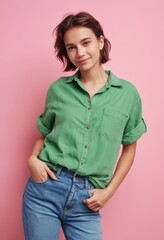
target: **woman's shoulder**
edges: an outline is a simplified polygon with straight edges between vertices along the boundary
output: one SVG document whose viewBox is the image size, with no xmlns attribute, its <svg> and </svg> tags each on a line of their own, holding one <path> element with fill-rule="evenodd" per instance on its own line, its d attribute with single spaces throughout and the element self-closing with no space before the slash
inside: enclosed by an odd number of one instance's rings
<svg viewBox="0 0 164 240">
<path fill-rule="evenodd" d="M 118 88 L 121 95 L 122 96 L 127 96 L 128 99 L 131 99 L 132 103 L 133 101 L 135 102 L 139 100 L 140 99 L 140 95 L 138 89 L 133 82 L 130 81 L 124 78 L 116 76 L 116 75 L 111 72 L 111 84 L 117 87 L 117 90 Z"/>
<path fill-rule="evenodd" d="M 56 79 L 49 85 L 48 90 L 48 91 L 52 92 L 50 91 L 54 92 L 60 90 L 58 89 L 63 89 L 65 88 L 67 84 L 65 84 L 69 81 L 70 77 L 71 76 L 62 76 Z"/>
<path fill-rule="evenodd" d="M 69 76 L 62 76 L 56 79 L 50 84 L 50 88 L 56 87 L 62 85 L 64 83 L 66 83 L 69 78 Z"/>
<path fill-rule="evenodd" d="M 134 93 L 138 93 L 138 90 L 134 83 L 131 82 L 131 81 L 124 79 L 121 78 L 120 81 L 121 79 L 122 85 L 123 87 Z"/>
<path fill-rule="evenodd" d="M 127 91 L 132 94 L 138 95 L 139 94 L 138 91 L 137 86 L 136 88 L 135 84 L 128 80 L 124 78 L 119 77 L 112 73 L 111 72 L 112 77 L 112 81 L 115 82 L 119 83 L 120 86 L 122 90 Z"/>
</svg>

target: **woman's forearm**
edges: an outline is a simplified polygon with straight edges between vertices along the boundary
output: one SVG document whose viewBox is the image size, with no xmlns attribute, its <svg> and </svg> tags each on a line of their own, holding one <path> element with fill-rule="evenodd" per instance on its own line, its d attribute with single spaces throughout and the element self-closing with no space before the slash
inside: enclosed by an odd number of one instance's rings
<svg viewBox="0 0 164 240">
<path fill-rule="evenodd" d="M 133 163 L 135 155 L 136 147 L 136 142 L 128 145 L 124 145 L 123 148 L 122 153 L 119 159 L 113 176 L 112 179 L 106 189 L 110 191 L 108 192 L 113 195 L 114 193 L 117 189 L 129 171 Z"/>
<path fill-rule="evenodd" d="M 112 179 L 108 185 L 105 189 L 93 189 L 92 192 L 92 197 L 83 201 L 88 207 L 94 211 L 97 211 L 104 207 L 105 205 L 112 196 L 119 186 L 127 174 L 132 165 L 132 164 L 134 160 L 136 147 L 136 143 L 132 143 L 134 144 L 125 145 L 123 146 L 123 150 L 121 155 L 119 159 L 113 176 Z"/>
<path fill-rule="evenodd" d="M 42 136 L 38 139 L 36 140 L 38 141 L 36 141 L 32 151 L 31 155 L 33 155 L 37 157 L 41 151 L 44 141 L 45 137 L 43 136 Z"/>
</svg>

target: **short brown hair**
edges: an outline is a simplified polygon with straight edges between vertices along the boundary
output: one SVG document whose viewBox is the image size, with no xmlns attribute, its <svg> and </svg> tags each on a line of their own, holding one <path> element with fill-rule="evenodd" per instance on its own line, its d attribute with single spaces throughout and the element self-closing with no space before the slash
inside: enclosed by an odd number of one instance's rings
<svg viewBox="0 0 164 240">
<path fill-rule="evenodd" d="M 69 59 L 66 50 L 64 42 L 64 34 L 70 29 L 75 26 L 81 26 L 89 28 L 93 31 L 95 35 L 98 39 L 102 36 L 104 37 L 104 46 L 102 50 L 100 52 L 101 59 L 101 63 L 106 63 L 109 59 L 109 54 L 111 47 L 111 45 L 109 41 L 104 35 L 102 27 L 98 21 L 90 14 L 87 12 L 78 12 L 80 13 L 67 15 L 56 27 L 53 31 L 53 34 L 56 33 L 56 39 L 54 45 L 55 52 L 58 59 L 63 62 L 64 67 L 64 71 L 66 71 L 75 70 L 76 68 Z"/>
</svg>

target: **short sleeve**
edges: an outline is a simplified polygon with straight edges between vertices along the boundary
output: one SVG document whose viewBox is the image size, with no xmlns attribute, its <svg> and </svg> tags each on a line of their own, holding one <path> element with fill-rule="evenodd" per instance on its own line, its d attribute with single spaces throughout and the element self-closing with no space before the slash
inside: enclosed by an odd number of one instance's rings
<svg viewBox="0 0 164 240">
<path fill-rule="evenodd" d="M 55 114 L 52 110 L 52 106 L 51 108 L 52 102 L 52 98 L 51 89 L 50 87 L 47 93 L 45 105 L 44 110 L 44 112 L 39 115 L 37 119 L 37 127 L 40 132 L 43 136 L 46 136 L 52 131 L 55 120 Z"/>
<path fill-rule="evenodd" d="M 142 116 L 142 106 L 141 99 L 139 95 L 137 95 L 137 99 L 133 104 L 131 108 L 131 110 L 130 114 L 129 119 L 125 127 L 122 140 L 122 144 L 129 144 L 134 142 L 138 140 L 141 136 L 141 135 L 147 131 L 147 127 L 145 122 Z"/>
</svg>

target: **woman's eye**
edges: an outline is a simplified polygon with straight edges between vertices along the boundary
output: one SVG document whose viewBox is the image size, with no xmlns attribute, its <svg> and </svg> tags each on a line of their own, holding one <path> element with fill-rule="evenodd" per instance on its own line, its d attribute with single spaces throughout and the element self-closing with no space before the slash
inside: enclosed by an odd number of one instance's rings
<svg viewBox="0 0 164 240">
<path fill-rule="evenodd" d="M 85 46 L 87 46 L 90 42 L 91 41 L 86 41 L 82 44 Z"/>
<path fill-rule="evenodd" d="M 67 48 L 69 49 L 67 50 L 71 51 L 75 49 L 75 47 L 73 46 L 71 46 Z"/>
</svg>

